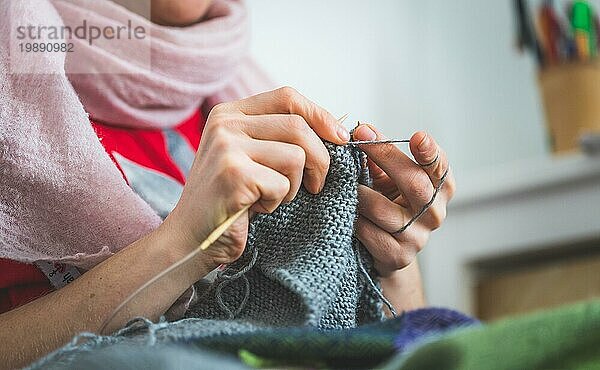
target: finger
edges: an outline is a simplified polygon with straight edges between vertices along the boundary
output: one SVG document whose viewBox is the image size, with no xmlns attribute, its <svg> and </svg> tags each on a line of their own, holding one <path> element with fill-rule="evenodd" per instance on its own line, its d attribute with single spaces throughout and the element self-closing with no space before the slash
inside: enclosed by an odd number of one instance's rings
<svg viewBox="0 0 600 370">
<path fill-rule="evenodd" d="M 246 175 L 241 179 L 246 186 L 245 190 L 250 193 L 249 198 L 253 195 L 256 200 L 250 210 L 260 213 L 272 213 L 283 201 L 289 192 L 290 188 L 290 183 L 287 177 L 270 168 L 255 162 L 250 161 L 247 168 Z"/>
<path fill-rule="evenodd" d="M 290 87 L 284 87 L 273 91 L 265 92 L 237 102 L 238 109 L 243 113 L 249 115 L 280 114 L 296 114 L 302 116 L 319 137 L 336 144 L 345 144 L 350 138 L 349 131 L 342 125 L 327 111 L 305 97 Z"/>
<path fill-rule="evenodd" d="M 368 156 L 378 166 L 391 178 L 398 188 L 401 193 L 404 194 L 410 205 L 413 210 L 417 210 L 424 206 L 433 196 L 434 188 L 426 172 L 417 164 L 393 144 L 381 144 L 377 145 L 360 145 L 361 148 Z M 354 132 L 355 139 L 360 140 L 386 140 L 385 136 L 380 133 L 376 128 L 371 125 L 360 125 Z"/>
<path fill-rule="evenodd" d="M 453 174 L 452 168 L 448 168 L 448 173 L 446 177 L 442 191 L 443 195 L 444 193 L 447 201 L 450 201 L 453 197 L 455 193 L 456 189 L 456 182 L 455 178 Z"/>
<path fill-rule="evenodd" d="M 406 200 L 399 190 L 397 186 L 382 169 L 378 166 L 369 158 L 367 158 L 367 165 L 369 169 L 369 173 L 372 179 L 373 189 L 377 190 L 383 194 L 391 200 L 396 201 L 396 199 L 401 199 L 406 202 Z M 404 205 L 405 204 L 396 202 L 398 204 Z"/>
<path fill-rule="evenodd" d="M 369 168 L 369 171 L 370 175 L 374 182 L 385 180 L 389 178 L 385 172 L 371 159 L 367 157 L 367 164 Z"/>
<path fill-rule="evenodd" d="M 356 225 L 356 234 L 358 239 L 367 249 L 374 259 L 376 268 L 380 275 L 385 277 L 395 271 L 403 268 L 413 261 L 418 251 L 415 246 L 408 244 L 400 245 L 398 241 L 389 233 L 382 229 L 365 217 L 359 215 Z"/>
<path fill-rule="evenodd" d="M 248 118 L 249 124 L 245 125 L 243 129 L 250 137 L 261 140 L 275 141 L 293 144 L 300 147 L 304 150 L 306 159 L 305 164 L 305 172 L 303 180 L 304 185 L 309 192 L 315 194 L 321 191 L 324 185 L 329 168 L 330 162 L 330 157 L 328 152 L 322 141 L 301 116 L 293 114 L 293 115 L 276 114 L 274 115 L 254 116 Z"/>
<path fill-rule="evenodd" d="M 433 204 L 428 208 L 426 213 L 415 222 L 425 227 L 431 231 L 438 229 L 443 223 L 446 217 L 447 211 L 446 205 L 447 201 L 445 196 L 443 192 L 440 192 L 437 196 Z"/>
<path fill-rule="evenodd" d="M 396 197 L 391 199 L 393 202 L 405 208 L 410 208 L 410 204 L 404 194 L 399 193 Z"/>
<path fill-rule="evenodd" d="M 252 160 L 274 170 L 288 178 L 290 185 L 289 191 L 282 202 L 289 202 L 294 199 L 298 191 L 302 181 L 303 170 L 305 165 L 305 152 L 301 147 L 291 144 L 273 141 L 264 141 L 252 139 L 245 141 L 243 144 L 245 151 Z"/>
<path fill-rule="evenodd" d="M 394 233 L 403 227 L 411 217 L 408 213 L 406 209 L 395 203 L 380 193 L 361 184 L 358 189 L 359 203 L 358 209 L 360 214 L 368 219 L 380 228 L 389 233 Z"/>
<path fill-rule="evenodd" d="M 421 166 L 428 175 L 434 185 L 438 184 L 448 168 L 448 161 L 445 153 L 431 136 L 421 130 L 413 135 L 410 141 L 410 149 L 417 163 L 421 165 Z"/>
</svg>

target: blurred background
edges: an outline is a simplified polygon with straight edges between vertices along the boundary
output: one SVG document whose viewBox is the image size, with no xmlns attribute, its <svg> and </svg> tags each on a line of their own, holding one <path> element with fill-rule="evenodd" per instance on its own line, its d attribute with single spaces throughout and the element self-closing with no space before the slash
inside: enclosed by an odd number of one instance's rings
<svg viewBox="0 0 600 370">
<path fill-rule="evenodd" d="M 380 0 L 372 2 L 354 0 L 302 1 L 283 0 L 277 1 L 249 0 L 253 24 L 253 54 L 278 84 L 293 86 L 338 116 L 351 113 L 346 123 L 350 128 L 358 120 L 375 124 L 391 138 L 408 138 L 416 129 L 429 131 L 447 151 L 458 183 L 458 192 L 450 207 L 446 223 L 433 237 L 421 257 L 429 304 L 454 307 L 488 319 L 600 296 L 600 157 L 581 153 L 577 143 L 557 154 L 550 137 L 542 91 L 547 93 L 550 106 L 566 107 L 568 113 L 550 113 L 564 125 L 571 125 L 570 110 L 582 110 L 560 101 L 591 87 L 569 88 L 573 73 L 561 74 L 568 67 L 546 66 L 547 78 L 539 74 L 540 66 L 533 52 L 518 53 L 517 46 L 519 24 L 515 18 L 515 2 L 491 0 L 421 1 Z M 578 79 L 593 87 L 579 98 L 596 107 L 594 90 L 600 89 L 600 69 L 591 57 L 581 63 L 591 71 Z M 542 1 L 529 1 L 530 21 L 535 25 Z M 563 9 L 568 6 L 566 1 L 553 4 L 561 17 L 568 18 Z M 593 111 L 587 119 L 599 128 L 600 112 Z M 590 6 L 600 11 L 600 1 L 591 1 Z"/>
</svg>

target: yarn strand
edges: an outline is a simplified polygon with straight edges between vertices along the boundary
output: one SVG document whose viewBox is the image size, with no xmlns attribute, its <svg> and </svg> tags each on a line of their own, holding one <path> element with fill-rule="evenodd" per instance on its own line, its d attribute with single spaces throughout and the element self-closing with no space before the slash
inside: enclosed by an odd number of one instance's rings
<svg viewBox="0 0 600 370">
<path fill-rule="evenodd" d="M 355 248 L 356 259 L 359 268 L 363 276 L 373 291 L 377 296 L 386 306 L 389 310 L 393 318 L 397 318 L 397 313 L 393 305 L 384 295 L 382 291 L 373 280 L 366 269 L 363 263 L 361 258 L 359 249 Z M 355 238 L 356 242 L 360 244 L 360 242 Z"/>
<path fill-rule="evenodd" d="M 434 202 L 438 194 L 441 190 L 443 186 L 449 171 L 447 168 L 440 180 L 439 184 L 435 188 L 434 192 L 430 200 L 403 226 L 397 231 L 392 234 L 399 234 L 403 232 L 421 217 L 431 206 Z"/>
<path fill-rule="evenodd" d="M 222 310 L 226 313 L 229 319 L 234 319 L 244 308 L 250 296 L 250 284 L 245 274 L 254 267 L 258 259 L 258 250 L 255 246 L 252 251 L 252 255 L 250 261 L 239 270 L 231 275 L 226 274 L 225 271 L 220 272 L 217 279 L 221 279 L 221 281 L 216 284 L 216 289 L 215 294 L 217 303 Z M 233 312 L 225 303 L 222 294 L 222 290 L 233 281 L 240 278 L 242 278 L 244 282 L 244 293 L 241 304 Z"/>
</svg>

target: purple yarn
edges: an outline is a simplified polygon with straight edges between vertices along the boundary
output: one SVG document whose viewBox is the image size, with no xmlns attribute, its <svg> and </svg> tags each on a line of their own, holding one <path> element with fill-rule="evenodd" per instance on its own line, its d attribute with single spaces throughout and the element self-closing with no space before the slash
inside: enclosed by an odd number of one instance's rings
<svg viewBox="0 0 600 370">
<path fill-rule="evenodd" d="M 404 352 L 407 348 L 424 339 L 429 338 L 436 337 L 455 329 L 476 325 L 480 325 L 479 321 L 460 312 L 448 309 L 440 308 L 424 308 L 403 313 L 401 317 L 401 328 L 399 333 L 394 342 L 395 348 L 400 352 Z"/>
</svg>

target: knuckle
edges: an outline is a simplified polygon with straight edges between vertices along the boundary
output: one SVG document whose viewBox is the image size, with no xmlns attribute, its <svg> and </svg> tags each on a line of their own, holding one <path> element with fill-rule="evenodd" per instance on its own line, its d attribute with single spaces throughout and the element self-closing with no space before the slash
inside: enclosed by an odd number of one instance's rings
<svg viewBox="0 0 600 370">
<path fill-rule="evenodd" d="M 434 230 L 440 228 L 443 223 L 446 217 L 446 207 L 440 206 L 438 207 L 432 207 L 430 210 L 430 214 L 432 221 L 432 229 Z"/>
<path fill-rule="evenodd" d="M 260 213 L 272 214 L 277 208 L 277 206 L 274 202 L 270 201 L 259 201 L 259 202 L 261 205 L 263 210 Z"/>
<path fill-rule="evenodd" d="M 298 146 L 293 146 L 292 150 L 290 151 L 289 158 L 289 162 L 291 163 L 292 167 L 299 168 L 303 168 L 305 164 L 306 158 L 306 154 L 304 150 L 300 147 Z"/>
<path fill-rule="evenodd" d="M 280 91 L 284 96 L 293 97 L 297 95 L 298 93 L 296 89 L 290 86 L 283 86 L 280 90 Z"/>
<path fill-rule="evenodd" d="M 291 185 L 290 181 L 287 177 L 283 176 L 282 175 L 282 179 L 279 191 L 280 191 L 280 197 L 282 198 L 286 196 L 290 190 Z"/>
<path fill-rule="evenodd" d="M 302 116 L 295 114 L 290 114 L 288 122 L 288 127 L 294 134 L 303 139 L 305 133 L 310 129 L 310 127 Z"/>
<path fill-rule="evenodd" d="M 277 95 L 282 99 L 286 101 L 291 101 L 297 98 L 298 94 L 298 92 L 293 88 L 289 86 L 285 86 L 276 90 Z"/>
<path fill-rule="evenodd" d="M 232 141 L 227 129 L 222 125 L 216 125 L 211 128 L 210 133 L 211 141 L 210 139 L 211 147 L 219 153 L 225 153 L 231 150 L 232 146 Z"/>
<path fill-rule="evenodd" d="M 325 174 L 329 171 L 330 163 L 331 158 L 330 157 L 329 153 L 323 145 L 321 149 L 316 156 L 315 167 L 316 165 L 316 170 Z"/>
<path fill-rule="evenodd" d="M 430 233 L 428 232 L 415 232 L 412 238 L 414 241 L 415 252 L 421 252 L 428 242 Z"/>
<path fill-rule="evenodd" d="M 382 144 L 384 145 L 379 145 L 379 153 L 382 159 L 383 158 L 394 158 L 396 153 L 396 147 L 391 144 Z"/>
<path fill-rule="evenodd" d="M 408 187 L 409 192 L 415 197 L 425 202 L 429 200 L 432 195 L 433 190 L 431 184 L 429 177 L 422 171 L 416 171 L 411 180 Z"/>
<path fill-rule="evenodd" d="M 225 112 L 228 111 L 228 103 L 218 103 L 220 104 L 216 104 L 211 110 L 209 116 L 217 115 Z"/>
<path fill-rule="evenodd" d="M 411 263 L 409 256 L 403 253 L 396 253 L 392 255 L 391 255 L 389 259 L 389 268 L 393 270 L 397 270 L 402 269 Z"/>
<path fill-rule="evenodd" d="M 406 254 L 403 250 L 403 248 L 399 246 L 397 242 L 393 242 L 386 238 L 385 239 L 382 233 L 377 236 L 374 235 L 373 244 L 376 245 L 379 251 L 378 255 L 380 256 L 380 263 L 385 266 L 389 270 L 397 270 L 402 268 L 409 264 L 410 260 Z"/>
<path fill-rule="evenodd" d="M 244 180 L 246 177 L 245 171 L 243 169 L 242 161 L 232 154 L 225 154 L 221 156 L 220 174 L 223 178 L 227 180 L 225 183 L 244 183 Z M 236 179 L 236 181 L 231 181 L 232 178 Z"/>
<path fill-rule="evenodd" d="M 228 198 L 229 205 L 228 212 L 237 212 L 246 205 L 255 203 L 257 201 L 257 197 L 251 192 L 241 187 L 237 187 L 232 189 Z"/>
<path fill-rule="evenodd" d="M 280 181 L 276 181 L 275 195 L 277 198 L 277 200 L 283 200 L 283 199 L 288 193 L 290 189 L 290 182 L 288 178 L 284 176 L 280 176 Z"/>
</svg>

